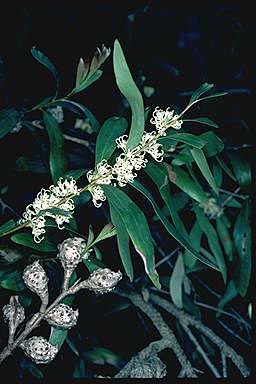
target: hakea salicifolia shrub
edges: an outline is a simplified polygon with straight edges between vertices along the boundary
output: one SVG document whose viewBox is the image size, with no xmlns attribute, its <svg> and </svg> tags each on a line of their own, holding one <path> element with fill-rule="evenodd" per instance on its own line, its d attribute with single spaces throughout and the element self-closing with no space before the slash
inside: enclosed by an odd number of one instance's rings
<svg viewBox="0 0 256 384">
<path fill-rule="evenodd" d="M 23 323 L 25 319 L 25 313 L 24 309 L 18 300 L 18 296 L 12 296 L 9 303 L 3 307 L 3 312 L 4 320 L 8 323 L 9 333 L 8 350 L 11 351 L 18 346 L 22 348 L 26 355 L 32 359 L 37 364 L 44 363 L 48 363 L 53 360 L 58 352 L 58 347 L 52 344 L 41 336 L 34 336 L 27 339 L 28 334 L 37 326 L 41 320 L 47 321 L 49 325 L 58 329 L 68 330 L 76 325 L 78 318 L 79 310 L 74 310 L 68 305 L 60 302 L 68 295 L 74 294 L 83 289 L 87 289 L 92 291 L 96 294 L 104 294 L 112 291 L 123 276 L 120 271 L 116 272 L 112 271 L 108 268 L 101 268 L 97 269 L 90 275 L 88 279 L 82 281 L 78 280 L 70 287 L 70 277 L 78 265 L 83 259 L 87 259 L 89 255 L 85 250 L 86 243 L 84 239 L 75 237 L 66 239 L 58 247 L 59 251 L 58 256 L 64 270 L 64 276 L 62 290 L 61 294 L 54 301 L 51 305 L 47 306 L 48 302 L 48 285 L 49 279 L 38 260 L 26 267 L 23 273 L 23 279 L 27 287 L 33 292 L 38 295 L 42 303 L 40 310 L 27 323 L 23 332 L 15 340 L 14 337 L 19 325 Z M 0 363 L 5 356 L 4 350 L 0 355 Z"/>
<path fill-rule="evenodd" d="M 95 170 L 92 170 L 87 173 L 87 178 L 90 184 L 83 188 L 78 188 L 75 180 L 71 177 L 67 179 L 59 179 L 56 186 L 52 185 L 47 189 L 41 189 L 33 203 L 27 206 L 20 223 L 31 227 L 35 242 L 39 242 L 43 240 L 45 232 L 46 217 L 50 217 L 54 219 L 59 229 L 64 229 L 64 223 L 69 223 L 75 208 L 73 198 L 85 190 L 89 190 L 92 196 L 93 204 L 99 208 L 106 199 L 104 192 L 100 185 L 105 184 L 109 184 L 116 186 L 124 187 L 127 183 L 131 183 L 137 175 L 136 171 L 138 171 L 146 166 L 147 161 L 146 155 L 151 155 L 155 161 L 162 162 L 164 153 L 163 147 L 157 140 L 166 135 L 166 130 L 170 127 L 177 130 L 181 128 L 183 121 L 179 119 L 179 115 L 175 115 L 169 108 L 165 111 L 157 107 L 154 112 L 150 122 L 155 125 L 156 130 L 144 133 L 138 146 L 133 149 L 127 148 L 128 135 L 124 135 L 116 139 L 116 146 L 123 152 L 115 159 L 115 163 L 112 167 L 105 159 L 98 163 Z"/>
</svg>

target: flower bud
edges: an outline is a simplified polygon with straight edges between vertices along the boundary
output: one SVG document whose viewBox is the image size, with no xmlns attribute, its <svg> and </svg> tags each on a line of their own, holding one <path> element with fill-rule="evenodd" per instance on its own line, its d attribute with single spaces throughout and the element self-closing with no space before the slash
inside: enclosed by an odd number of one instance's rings
<svg viewBox="0 0 256 384">
<path fill-rule="evenodd" d="M 63 290 L 67 290 L 69 285 L 69 281 L 73 272 L 77 266 L 82 260 L 84 258 L 88 258 L 89 252 L 82 256 L 82 252 L 86 246 L 86 241 L 82 238 L 75 237 L 73 238 L 69 238 L 65 240 L 60 244 L 58 246 L 59 251 L 58 256 L 61 261 L 64 271 L 64 275 Z"/>
<path fill-rule="evenodd" d="M 34 336 L 29 339 L 24 341 L 20 344 L 20 346 L 28 357 L 29 357 L 37 364 L 46 364 L 52 361 L 55 357 L 58 352 L 58 348 L 47 341 L 47 340 L 40 336 Z"/>
<path fill-rule="evenodd" d="M 39 263 L 39 261 L 35 261 L 34 263 L 26 267 L 23 273 L 23 279 L 25 283 L 30 290 L 34 292 L 40 297 L 42 301 L 45 301 L 48 296 L 48 280 L 49 280 L 44 270 Z"/>
<path fill-rule="evenodd" d="M 11 296 L 10 298 L 10 302 L 4 306 L 2 310 L 3 312 L 4 322 L 8 323 L 9 329 L 9 343 L 12 343 L 15 332 L 19 324 L 20 324 L 24 321 L 25 317 L 25 312 L 23 306 L 19 303 L 18 296 Z"/>
<path fill-rule="evenodd" d="M 62 265 L 64 269 L 69 269 L 74 270 L 78 264 L 80 261 L 81 263 L 83 256 L 85 259 L 87 254 L 83 255 L 82 257 L 82 252 L 86 245 L 85 239 L 81 238 L 76 237 L 72 238 L 69 238 L 65 240 L 60 244 L 58 246 L 59 251 L 58 256 L 60 258 Z"/>
<path fill-rule="evenodd" d="M 49 324 L 57 328 L 64 329 L 69 329 L 74 326 L 75 326 L 77 321 L 78 315 L 78 310 L 74 311 L 72 308 L 67 305 L 63 304 L 60 304 L 55 307 L 49 311 L 49 312 L 45 317 L 45 318 Z"/>
<path fill-rule="evenodd" d="M 115 287 L 119 280 L 120 281 L 122 277 L 122 273 L 120 271 L 116 272 L 112 271 L 108 268 L 100 268 L 96 270 L 95 270 L 85 282 L 86 284 L 86 288 L 92 290 L 96 293 L 103 294 L 112 291 Z"/>
</svg>

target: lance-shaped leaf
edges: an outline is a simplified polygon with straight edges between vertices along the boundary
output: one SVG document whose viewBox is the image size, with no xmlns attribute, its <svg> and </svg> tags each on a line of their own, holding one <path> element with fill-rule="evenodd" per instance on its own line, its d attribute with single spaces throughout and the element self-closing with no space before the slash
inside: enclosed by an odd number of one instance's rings
<svg viewBox="0 0 256 384">
<path fill-rule="evenodd" d="M 226 282 L 227 274 L 227 269 L 224 256 L 222 251 L 218 237 L 215 229 L 203 212 L 202 209 L 194 204 L 194 211 L 199 224 L 202 230 L 205 234 L 206 236 L 212 253 L 215 257 L 216 262 L 221 272 L 224 282 Z"/>
<path fill-rule="evenodd" d="M 150 202 L 159 218 L 166 229 L 183 247 L 191 252 L 195 258 L 199 259 L 203 263 L 213 268 L 218 270 L 218 267 L 216 265 L 209 261 L 197 252 L 195 250 L 189 243 L 176 229 L 167 219 L 163 214 L 161 210 L 148 190 L 140 183 L 136 180 L 130 185 L 132 186 L 140 191 Z"/>
<path fill-rule="evenodd" d="M 115 40 L 114 45 L 113 59 L 114 69 L 115 76 L 118 87 L 121 92 L 127 100 L 130 105 L 132 113 L 131 127 L 129 137 L 128 136 L 127 148 L 132 149 L 138 145 L 140 141 L 144 131 L 144 126 L 145 122 L 144 117 L 144 106 L 142 96 L 138 88 L 133 79 L 128 66 L 122 49 L 120 44 L 118 40 Z"/>
<path fill-rule="evenodd" d="M 52 177 L 54 184 L 59 178 L 59 177 L 63 176 L 67 170 L 67 163 L 64 152 L 64 140 L 63 135 L 59 127 L 59 125 L 55 118 L 45 111 L 43 111 L 43 117 L 46 128 L 49 136 L 50 144 L 50 152 L 49 161 L 50 169 Z"/>
<path fill-rule="evenodd" d="M 129 235 L 126 229 L 122 216 L 116 208 L 111 204 L 110 205 L 110 210 L 111 220 L 115 227 L 117 236 L 117 241 L 119 253 L 126 273 L 132 282 L 134 274 L 131 256 L 129 246 L 130 241 L 129 240 Z"/>
<path fill-rule="evenodd" d="M 185 276 L 185 272 L 183 258 L 182 254 L 180 253 L 176 261 L 172 274 L 170 278 L 169 287 L 170 295 L 174 304 L 179 308 L 183 308 L 182 292 L 182 288 L 183 282 Z"/>
<path fill-rule="evenodd" d="M 141 257 L 144 263 L 145 270 L 151 280 L 156 287 L 160 288 L 159 278 L 157 273 L 155 269 L 155 262 L 154 249 L 153 245 L 152 238 L 146 218 L 144 214 L 141 210 L 130 198 L 126 193 L 119 189 L 108 185 L 101 185 L 111 205 L 113 205 L 119 211 L 125 225 L 127 231 L 136 250 Z"/>
<path fill-rule="evenodd" d="M 193 148 L 191 151 L 192 155 L 196 162 L 202 174 L 205 178 L 216 194 L 218 195 L 218 189 L 215 181 L 211 171 L 209 167 L 208 163 L 203 151 L 201 149 Z"/>
<path fill-rule="evenodd" d="M 249 201 L 245 201 L 241 210 L 236 220 L 234 227 L 233 236 L 236 249 L 238 253 L 238 259 L 235 270 L 235 275 L 234 280 L 236 287 L 238 291 L 242 296 L 246 295 L 250 280 L 251 274 L 252 265 L 251 256 L 251 235 L 250 212 L 250 205 Z"/>
<path fill-rule="evenodd" d="M 128 124 L 125 118 L 115 117 L 111 117 L 106 120 L 102 126 L 97 137 L 96 145 L 95 166 L 103 159 L 108 160 L 111 156 L 116 148 L 116 138 L 123 135 L 127 128 Z"/>
<path fill-rule="evenodd" d="M 31 53 L 35 59 L 41 63 L 43 65 L 51 72 L 55 79 L 56 83 L 56 91 L 55 98 L 57 97 L 59 90 L 60 82 L 60 78 L 57 70 L 53 64 L 49 59 L 49 58 L 45 56 L 42 52 L 38 50 L 34 47 L 31 48 Z"/>
</svg>

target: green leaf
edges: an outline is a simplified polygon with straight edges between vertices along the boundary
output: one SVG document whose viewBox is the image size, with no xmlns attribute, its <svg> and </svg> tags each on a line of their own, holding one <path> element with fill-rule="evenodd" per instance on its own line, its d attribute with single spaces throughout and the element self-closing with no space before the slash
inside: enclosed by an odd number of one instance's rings
<svg viewBox="0 0 256 384">
<path fill-rule="evenodd" d="M 22 272 L 16 270 L 14 271 L 13 271 L 4 275 L 2 279 L 0 281 L 0 286 L 5 289 L 11 290 L 17 292 L 18 292 L 22 291 L 26 289 L 22 276 Z"/>
<path fill-rule="evenodd" d="M 207 195 L 198 183 L 195 183 L 186 172 L 179 167 L 175 166 L 171 167 L 170 165 L 165 164 L 166 167 L 168 172 L 169 178 L 169 180 L 175 184 L 193 199 L 199 202 L 201 202 L 207 199 Z"/>
<path fill-rule="evenodd" d="M 67 170 L 67 162 L 65 158 L 64 149 L 64 140 L 63 135 L 59 127 L 59 125 L 55 118 L 45 111 L 43 111 L 43 117 L 49 137 L 50 143 L 50 149 L 49 162 L 51 174 L 54 184 L 59 178 L 59 177 L 63 176 Z"/>
<path fill-rule="evenodd" d="M 218 217 L 220 218 L 216 218 L 216 226 L 218 234 L 224 249 L 229 261 L 233 261 L 233 244 L 227 227 L 226 226 L 222 216 Z"/>
<path fill-rule="evenodd" d="M 88 78 L 85 79 L 79 86 L 74 88 L 71 93 L 73 95 L 82 91 L 88 87 L 96 81 L 102 76 L 103 72 L 102 70 L 98 69 L 93 75 Z"/>
<path fill-rule="evenodd" d="M 148 174 L 156 185 L 157 185 L 161 196 L 168 208 L 170 214 L 172 218 L 174 224 L 178 232 L 183 236 L 186 241 L 188 241 L 188 234 L 185 226 L 180 218 L 173 200 L 173 197 L 170 191 L 170 186 L 168 182 L 167 175 L 167 171 L 163 172 L 157 172 L 157 175 L 154 171 L 155 168 L 150 168 Z"/>
<path fill-rule="evenodd" d="M 182 236 L 180 234 L 176 229 L 166 218 L 162 213 L 161 210 L 156 203 L 154 199 L 148 190 L 141 184 L 136 180 L 130 185 L 132 186 L 141 192 L 150 202 L 159 218 L 166 229 L 183 247 L 191 252 L 195 258 L 196 258 L 207 265 L 213 268 L 219 270 L 217 266 L 211 263 L 197 252 L 196 252 L 186 239 Z"/>
<path fill-rule="evenodd" d="M 96 166 L 102 159 L 108 160 L 111 156 L 116 148 L 116 138 L 123 135 L 127 128 L 128 124 L 125 118 L 115 117 L 111 117 L 106 120 L 101 128 L 97 137 L 96 143 L 96 147 L 95 164 Z"/>
<path fill-rule="evenodd" d="M 196 252 L 199 252 L 201 247 L 202 231 L 202 230 L 196 220 L 191 230 L 189 235 L 190 241 L 192 245 Z M 185 251 L 184 256 L 184 260 L 185 266 L 189 268 L 193 268 L 195 266 L 196 260 L 193 256 L 190 251 L 186 250 Z"/>
<path fill-rule="evenodd" d="M 123 220 L 121 215 L 117 209 L 111 203 L 109 204 L 110 208 L 110 212 L 111 220 L 116 229 L 117 236 L 117 240 L 118 248 L 122 263 L 124 267 L 126 273 L 130 280 L 131 281 L 133 281 L 134 274 L 131 256 L 129 246 L 129 235 L 127 231 Z"/>
<path fill-rule="evenodd" d="M 224 150 L 224 144 L 222 141 L 214 132 L 210 131 L 209 131 L 200 135 L 199 137 L 205 141 L 206 141 L 206 144 L 203 149 L 204 152 L 207 157 L 211 157 Z"/>
<path fill-rule="evenodd" d="M 76 180 L 77 180 L 82 176 L 89 170 L 87 169 L 78 169 L 76 170 L 70 170 L 65 173 L 63 177 L 65 178 L 72 177 Z"/>
<path fill-rule="evenodd" d="M 57 97 L 59 90 L 60 82 L 60 78 L 57 70 L 53 64 L 42 52 L 38 50 L 34 47 L 31 48 L 31 53 L 35 59 L 41 63 L 43 65 L 51 72 L 55 79 L 56 83 L 56 92 L 55 97 Z"/>
<path fill-rule="evenodd" d="M 2 109 L 0 112 L 0 139 L 1 139 L 12 130 L 15 126 L 21 119 L 23 115 L 24 114 L 20 112 L 13 108 L 9 108 L 11 109 Z"/>
<path fill-rule="evenodd" d="M 46 238 L 39 243 L 35 243 L 32 234 L 27 232 L 19 232 L 19 233 L 12 235 L 11 239 L 14 243 L 22 245 L 33 249 L 38 251 L 45 252 L 55 252 L 58 250 L 57 249 L 56 245 Z"/>
<path fill-rule="evenodd" d="M 251 174 L 251 168 L 248 162 L 243 158 L 233 153 L 229 153 L 229 158 L 230 158 L 234 173 L 238 182 L 242 189 L 243 188 L 249 188 L 251 184 L 252 175 Z"/>
<path fill-rule="evenodd" d="M 223 174 L 222 169 L 219 164 L 214 162 L 213 165 L 213 175 L 215 180 L 218 187 L 219 188 L 221 188 L 223 180 Z"/>
<path fill-rule="evenodd" d="M 190 145 L 193 147 L 201 149 L 207 142 L 208 141 L 203 140 L 199 137 L 195 135 L 187 133 L 168 133 L 167 136 L 160 139 L 159 140 L 160 143 L 164 143 L 170 141 L 168 140 L 173 140 L 178 142 L 182 142 L 186 144 Z"/>
<path fill-rule="evenodd" d="M 237 217 L 235 222 L 233 234 L 234 242 L 236 249 L 238 253 L 238 259 L 235 268 L 235 275 L 234 280 L 237 290 L 241 296 L 245 296 L 249 285 L 251 274 L 252 265 L 251 256 L 251 236 L 250 213 L 250 208 L 249 201 L 245 201 L 241 210 Z"/>
<path fill-rule="evenodd" d="M 123 366 L 123 359 L 121 359 L 118 355 L 114 353 L 110 350 L 105 348 L 99 347 L 94 347 L 94 348 L 90 350 L 85 352 L 85 356 L 88 361 L 90 361 L 95 364 L 103 365 L 108 364 L 113 366 L 119 369 L 122 364 Z"/>
<path fill-rule="evenodd" d="M 218 303 L 218 307 L 219 309 L 223 309 L 225 305 L 231 301 L 232 299 L 236 297 L 238 293 L 234 282 L 233 280 L 230 280 L 228 284 L 224 294 L 221 298 Z M 219 312 L 218 312 L 216 313 L 216 317 L 218 317 L 222 314 Z"/>
<path fill-rule="evenodd" d="M 70 348 L 77 357 L 79 357 L 79 353 L 78 349 L 77 349 L 75 344 L 71 337 L 68 335 L 67 334 L 66 341 L 66 342 Z"/>
<path fill-rule="evenodd" d="M 182 254 L 180 253 L 176 261 L 171 277 L 170 276 L 169 289 L 170 295 L 174 304 L 179 308 L 181 309 L 183 308 L 182 291 L 183 280 L 185 275 L 185 271 L 184 267 L 183 258 Z"/>
<path fill-rule="evenodd" d="M 191 122 L 198 123 L 214 127 L 215 128 L 219 128 L 219 127 L 215 122 L 210 119 L 206 117 L 198 117 L 200 118 L 188 119 L 184 119 L 183 122 Z"/>
<path fill-rule="evenodd" d="M 236 179 L 232 172 L 223 160 L 217 156 L 216 155 L 216 160 L 227 175 L 234 181 L 236 181 Z"/>
<path fill-rule="evenodd" d="M 114 43 L 113 60 L 114 67 L 114 71 L 118 88 L 125 97 L 130 105 L 132 113 L 131 127 L 129 137 L 128 136 L 127 148 L 133 149 L 138 145 L 140 141 L 144 131 L 144 106 L 142 96 L 132 77 L 119 41 L 116 39 Z"/>
<path fill-rule="evenodd" d="M 81 104 L 77 102 L 71 100 L 61 99 L 60 99 L 55 102 L 50 104 L 52 105 L 50 106 L 59 105 L 68 109 L 73 112 L 82 116 L 88 118 L 89 121 L 94 131 L 98 131 L 100 127 L 100 125 L 98 121 L 90 110 Z"/>
<path fill-rule="evenodd" d="M 92 243 L 91 245 L 93 245 L 99 242 L 108 238 L 116 235 L 116 231 L 114 226 L 112 224 L 108 224 L 106 225 L 105 225 L 99 234 L 96 238 Z"/>
<path fill-rule="evenodd" d="M 2 234 L 11 230 L 16 227 L 17 223 L 16 225 L 16 222 L 12 219 L 8 221 L 7 222 L 0 226 L 0 234 Z"/>
<path fill-rule="evenodd" d="M 51 327 L 51 332 L 50 334 L 49 341 L 51 344 L 57 346 L 59 350 L 60 349 L 64 342 L 67 336 L 68 332 L 68 330 L 64 330 L 58 329 L 54 327 Z"/>
<path fill-rule="evenodd" d="M 127 231 L 136 250 L 141 257 L 144 263 L 145 270 L 148 275 L 153 283 L 158 289 L 160 286 L 158 275 L 155 269 L 155 262 L 154 249 L 152 241 L 152 238 L 145 215 L 140 209 L 130 198 L 126 193 L 119 189 L 108 185 L 101 185 L 107 197 L 110 204 L 114 206 L 117 211 L 118 209 L 121 215 Z"/>
<path fill-rule="evenodd" d="M 209 167 L 208 163 L 203 151 L 200 149 L 194 148 L 192 149 L 191 150 L 192 156 L 193 156 L 202 174 L 205 178 L 214 191 L 217 195 L 219 194 L 217 186 L 211 171 Z"/>
<path fill-rule="evenodd" d="M 205 215 L 202 210 L 202 209 L 195 205 L 194 206 L 194 212 L 195 212 L 198 223 L 202 230 L 205 234 L 207 238 L 211 251 L 215 258 L 217 264 L 221 272 L 224 282 L 226 283 L 227 274 L 227 270 L 224 256 L 222 252 L 218 237 L 214 227 L 212 225 L 209 220 Z"/>
<path fill-rule="evenodd" d="M 214 84 L 210 84 L 206 82 L 199 87 L 199 88 L 194 91 L 189 102 L 189 104 L 190 104 L 199 99 L 199 97 L 210 90 L 214 87 Z"/>
</svg>

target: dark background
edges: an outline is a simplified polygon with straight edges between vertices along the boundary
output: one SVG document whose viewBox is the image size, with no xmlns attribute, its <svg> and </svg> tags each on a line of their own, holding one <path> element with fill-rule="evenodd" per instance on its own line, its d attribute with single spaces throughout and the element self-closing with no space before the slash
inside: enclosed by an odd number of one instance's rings
<svg viewBox="0 0 256 384">
<path fill-rule="evenodd" d="M 35 46 L 49 57 L 61 74 L 61 88 L 64 95 L 74 86 L 76 68 L 79 58 L 92 57 L 96 47 L 103 43 L 108 47 L 113 47 L 114 38 L 118 38 L 123 48 L 132 73 L 140 88 L 145 85 L 154 87 L 155 91 L 151 97 L 144 97 L 145 105 L 166 107 L 170 105 L 179 109 L 185 106 L 192 91 L 205 81 L 215 84 L 217 90 L 230 92 L 230 96 L 201 107 L 202 111 L 206 108 L 208 117 L 213 118 L 221 127 L 217 133 L 228 146 L 238 146 L 242 144 L 251 144 L 253 139 L 253 105 L 252 101 L 253 87 L 255 83 L 254 38 L 252 23 L 253 8 L 245 1 L 174 1 L 97 1 L 33 1 L 5 2 L 0 15 L 0 109 L 11 107 L 23 108 L 31 107 L 45 97 L 54 93 L 54 82 L 50 74 L 30 54 L 31 47 Z M 127 319 L 124 312 L 116 320 L 105 318 L 103 330 L 92 315 L 97 311 L 100 318 L 105 312 L 107 303 L 103 300 L 95 306 L 92 298 L 93 312 L 83 316 L 90 336 L 94 331 L 99 341 L 118 353 L 122 350 L 122 358 L 127 359 L 135 349 L 139 350 L 152 339 L 152 329 L 143 329 L 134 310 Z M 96 116 L 101 124 L 107 117 L 117 114 L 123 108 L 122 99 L 115 83 L 111 55 L 102 68 L 104 72 L 102 78 L 85 92 L 73 98 L 89 108 Z M 25 198 L 22 190 L 28 179 L 22 181 L 18 178 L 13 179 L 9 177 L 14 161 L 28 149 L 30 142 L 26 134 L 10 135 L 1 143 L 0 154 L 2 183 L 15 184 L 10 188 L 9 203 L 22 209 Z M 71 375 L 74 362 L 67 347 L 63 347 L 63 354 L 44 371 L 49 379 L 56 375 L 56 369 L 65 377 Z M 19 351 L 16 364 L 12 358 L 4 368 L 9 371 L 12 365 L 14 378 L 20 373 Z M 249 159 L 251 155 L 251 148 L 246 148 L 240 153 Z M 89 312 L 91 296 L 87 294 L 86 303 Z M 38 183 L 36 176 L 31 182 L 38 191 Z M 15 191 L 19 185 L 21 189 L 20 197 Z M 115 335 L 109 334 L 114 325 Z M 85 162 L 90 163 L 92 158 L 88 158 Z M 47 185 L 39 178 L 42 185 Z M 32 196 L 25 196 L 30 201 Z M 120 342 L 114 343 L 116 337 Z M 111 370 L 105 374 L 113 374 Z"/>
</svg>

